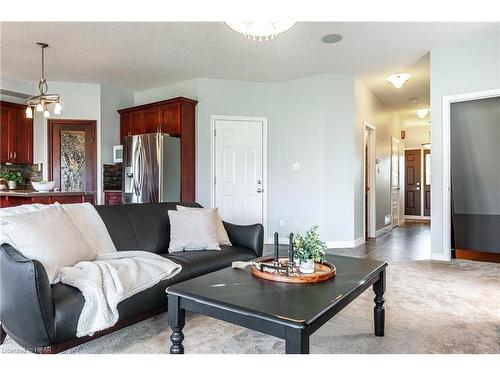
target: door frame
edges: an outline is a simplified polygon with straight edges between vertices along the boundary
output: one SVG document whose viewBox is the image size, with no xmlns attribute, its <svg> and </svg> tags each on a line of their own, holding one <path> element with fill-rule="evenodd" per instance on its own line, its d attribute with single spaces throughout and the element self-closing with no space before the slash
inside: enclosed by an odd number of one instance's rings
<svg viewBox="0 0 500 375">
<path fill-rule="evenodd" d="M 367 232 L 369 238 L 376 238 L 376 127 L 366 121 L 363 121 L 363 134 L 365 129 L 368 131 L 368 163 L 371 167 L 368 173 L 368 182 L 370 189 L 368 196 L 368 228 L 366 228 L 366 199 L 365 195 L 366 189 L 366 164 L 365 145 L 364 147 L 365 140 L 363 135 L 363 238 Z"/>
<path fill-rule="evenodd" d="M 429 221 L 431 220 L 430 216 L 424 216 L 424 208 L 425 204 L 424 199 L 424 182 L 425 178 L 424 174 L 425 172 L 424 161 L 424 150 L 432 150 L 421 147 L 419 148 L 409 148 L 404 150 L 405 154 L 405 169 L 406 167 L 406 151 L 419 151 L 420 161 L 420 177 L 421 175 L 420 181 L 421 185 L 420 196 L 420 207 L 421 215 L 406 215 L 406 210 L 404 216 L 405 219 L 414 220 Z M 404 195 L 404 204 L 406 208 L 406 182 L 405 180 Z"/>
<path fill-rule="evenodd" d="M 93 194 L 95 194 L 95 201 L 99 200 L 98 199 L 99 193 L 98 170 L 99 164 L 97 158 L 98 153 L 97 130 L 97 120 L 72 119 L 68 119 L 50 118 L 47 121 L 47 171 L 48 178 L 50 181 L 53 177 L 53 123 L 63 123 L 70 126 L 73 125 L 91 124 L 92 128 L 93 140 L 94 147 L 92 148 L 92 152 L 93 164 L 95 165 L 93 179 L 94 183 L 94 189 Z"/>
<path fill-rule="evenodd" d="M 492 89 L 490 90 L 484 90 L 445 96 L 442 97 L 442 153 L 442 174 L 443 178 L 442 183 L 442 232 L 433 233 L 438 230 L 432 223 L 436 222 L 433 199 L 436 200 L 436 194 L 431 196 L 431 259 L 438 260 L 451 261 L 451 104 L 460 102 L 498 97 L 500 97 L 500 89 Z M 442 240 L 442 250 L 440 253 L 432 251 L 437 245 L 439 249 L 439 244 L 432 244 L 432 238 Z M 437 164 L 436 158 L 431 158 L 431 167 Z"/>
<path fill-rule="evenodd" d="M 211 122 L 210 131 L 210 207 L 214 208 L 216 199 L 215 200 L 216 192 L 215 183 L 216 167 L 215 163 L 216 157 L 216 135 L 215 137 L 216 124 L 217 120 L 255 122 L 262 124 L 262 161 L 263 165 L 262 176 L 263 182 L 262 186 L 263 192 L 263 214 L 264 238 L 266 238 L 268 212 L 267 208 L 268 204 L 267 195 L 268 190 L 267 173 L 268 168 L 267 157 L 267 117 L 255 116 L 241 116 L 219 115 L 210 115 Z"/>
<path fill-rule="evenodd" d="M 395 227 L 400 225 L 401 219 L 401 206 L 400 208 L 401 201 L 400 197 L 401 193 L 400 194 L 401 186 L 401 165 L 400 161 L 401 149 L 401 140 L 391 136 L 391 148 L 390 171 L 390 196 L 391 214 L 391 229 L 395 228 Z M 392 193 L 393 186 L 393 182 L 392 157 L 393 159 L 392 151 L 392 147 L 394 141 L 398 144 L 398 178 L 397 178 L 399 186 L 398 203 L 398 216 L 397 225 L 395 225 L 394 220 L 392 203 L 393 203 L 392 199 L 393 191 Z"/>
</svg>

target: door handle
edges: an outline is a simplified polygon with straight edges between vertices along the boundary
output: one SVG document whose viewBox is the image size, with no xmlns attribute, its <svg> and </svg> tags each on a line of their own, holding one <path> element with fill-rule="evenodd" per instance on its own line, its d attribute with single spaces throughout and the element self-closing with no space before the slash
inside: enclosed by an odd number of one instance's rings
<svg viewBox="0 0 500 375">
<path fill-rule="evenodd" d="M 14 150 L 13 157 L 13 159 L 16 159 L 17 154 Z"/>
<path fill-rule="evenodd" d="M 416 187 L 415 190 L 415 191 L 419 191 L 420 189 L 420 187 Z"/>
<path fill-rule="evenodd" d="M 257 190 L 257 193 L 261 193 L 263 190 L 261 188 L 257 188 L 256 192 Z"/>
</svg>

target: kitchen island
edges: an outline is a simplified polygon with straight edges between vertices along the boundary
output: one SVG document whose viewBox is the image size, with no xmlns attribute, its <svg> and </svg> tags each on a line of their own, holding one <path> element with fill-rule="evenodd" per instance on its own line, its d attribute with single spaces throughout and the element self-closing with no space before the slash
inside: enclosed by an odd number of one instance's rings
<svg viewBox="0 0 500 375">
<path fill-rule="evenodd" d="M 33 204 L 37 203 L 42 204 L 51 204 L 57 202 L 62 204 L 73 203 L 79 203 L 88 202 L 94 204 L 95 197 L 95 193 L 91 192 L 60 192 L 56 191 L 44 192 L 40 192 L 32 190 L 5 190 L 0 192 L 0 207 L 12 207 L 27 204 Z"/>
</svg>

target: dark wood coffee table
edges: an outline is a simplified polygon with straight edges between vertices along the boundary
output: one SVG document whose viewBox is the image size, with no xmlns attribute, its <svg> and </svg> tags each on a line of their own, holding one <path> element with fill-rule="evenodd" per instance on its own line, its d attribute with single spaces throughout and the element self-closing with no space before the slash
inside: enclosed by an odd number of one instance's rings
<svg viewBox="0 0 500 375">
<path fill-rule="evenodd" d="M 336 266 L 337 274 L 333 279 L 317 284 L 294 284 L 275 282 L 260 279 L 250 274 L 250 267 L 244 270 L 228 268 L 167 287 L 168 301 L 168 322 L 172 329 L 170 354 L 184 354 L 182 330 L 185 324 L 185 310 L 202 314 L 277 337 L 286 340 L 286 354 L 309 353 L 309 337 L 313 333 L 373 284 L 375 294 L 374 321 L 375 336 L 384 336 L 384 320 L 385 316 L 383 295 L 386 288 L 386 271 L 387 263 L 379 261 L 340 256 L 326 255 L 325 259 Z"/>
</svg>

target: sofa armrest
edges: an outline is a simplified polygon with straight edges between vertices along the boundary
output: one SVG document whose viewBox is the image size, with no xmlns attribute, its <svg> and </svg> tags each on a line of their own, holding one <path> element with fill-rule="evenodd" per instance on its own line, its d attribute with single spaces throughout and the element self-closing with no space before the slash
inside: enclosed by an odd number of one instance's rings
<svg viewBox="0 0 500 375">
<path fill-rule="evenodd" d="M 235 246 L 243 247 L 251 249 L 256 255 L 257 257 L 261 257 L 263 252 L 264 230 L 263 226 L 261 224 L 245 225 L 238 225 L 230 223 L 223 222 L 225 228 L 228 234 L 230 241 Z"/>
<path fill-rule="evenodd" d="M 22 345 L 31 350 L 51 345 L 54 335 L 54 311 L 52 297 L 51 286 L 45 269 L 40 262 L 26 258 L 12 246 L 3 243 L 0 247 L 0 320 L 2 324 L 15 338 Z"/>
</svg>

